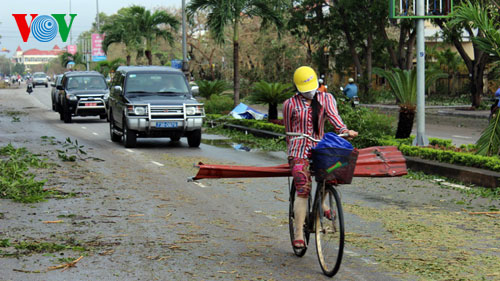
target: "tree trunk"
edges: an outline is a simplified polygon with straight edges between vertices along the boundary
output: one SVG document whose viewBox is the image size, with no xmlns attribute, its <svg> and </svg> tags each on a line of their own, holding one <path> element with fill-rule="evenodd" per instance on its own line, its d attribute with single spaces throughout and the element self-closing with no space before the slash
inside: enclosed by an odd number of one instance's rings
<svg viewBox="0 0 500 281">
<path fill-rule="evenodd" d="M 129 53 L 126 57 L 126 62 L 127 66 L 129 66 L 131 61 L 131 56 Z"/>
<path fill-rule="evenodd" d="M 404 107 L 400 107 L 399 117 L 397 130 L 396 134 L 396 138 L 399 139 L 406 138 L 410 137 L 413 125 L 415 114 L 415 109 Z"/>
<path fill-rule="evenodd" d="M 235 107 L 240 104 L 239 93 L 240 86 L 239 81 L 239 44 L 237 40 L 236 39 L 233 43 L 233 64 L 234 74 L 233 78 L 234 84 L 234 105 Z"/>
<path fill-rule="evenodd" d="M 268 112 L 268 120 L 274 120 L 278 119 L 278 113 L 277 104 L 269 103 Z"/>
<path fill-rule="evenodd" d="M 148 60 L 148 64 L 151 65 L 152 65 L 152 54 L 151 50 L 145 50 L 145 54 Z"/>
</svg>

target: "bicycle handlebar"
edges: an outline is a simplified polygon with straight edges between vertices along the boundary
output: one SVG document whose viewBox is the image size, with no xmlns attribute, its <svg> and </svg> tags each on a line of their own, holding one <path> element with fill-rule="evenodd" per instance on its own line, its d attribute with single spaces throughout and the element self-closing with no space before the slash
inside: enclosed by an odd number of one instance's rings
<svg viewBox="0 0 500 281">
<path fill-rule="evenodd" d="M 320 140 L 315 139 L 309 135 L 308 134 L 292 132 L 286 132 L 286 135 L 289 136 L 295 136 L 297 137 L 293 139 L 299 139 L 306 138 L 314 142 L 320 142 Z M 344 134 L 338 134 L 338 136 L 343 137 L 348 137 L 348 134 L 346 133 L 342 133 Z"/>
</svg>

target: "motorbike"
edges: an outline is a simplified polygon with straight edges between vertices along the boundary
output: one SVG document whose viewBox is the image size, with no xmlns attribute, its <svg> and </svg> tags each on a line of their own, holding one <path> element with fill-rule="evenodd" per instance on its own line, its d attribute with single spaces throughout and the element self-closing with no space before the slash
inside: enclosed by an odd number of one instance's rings
<svg viewBox="0 0 500 281">
<path fill-rule="evenodd" d="M 28 94 L 31 94 L 33 91 L 33 84 L 30 82 L 28 82 L 27 85 L 27 90 L 26 90 Z"/>
</svg>

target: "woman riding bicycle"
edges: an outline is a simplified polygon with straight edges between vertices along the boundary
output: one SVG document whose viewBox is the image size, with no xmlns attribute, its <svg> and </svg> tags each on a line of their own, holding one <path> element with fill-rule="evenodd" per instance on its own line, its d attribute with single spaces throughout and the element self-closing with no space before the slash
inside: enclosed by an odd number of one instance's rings
<svg viewBox="0 0 500 281">
<path fill-rule="evenodd" d="M 311 136 L 316 139 L 321 139 L 324 134 L 324 127 L 325 117 L 330 122 L 338 133 L 347 133 L 349 138 L 357 137 L 358 132 L 352 130 L 348 130 L 338 113 L 335 98 L 329 93 L 318 91 L 319 83 L 315 72 L 311 67 L 303 66 L 297 69 L 294 74 L 294 81 L 297 91 L 295 95 L 284 102 L 283 115 L 286 132 L 303 133 Z M 304 223 L 307 210 L 308 199 L 312 186 L 311 176 L 308 157 L 311 149 L 317 144 L 306 138 L 299 139 L 287 136 L 287 151 L 288 159 L 297 192 L 297 197 L 294 203 L 294 215 L 296 222 L 293 245 L 296 248 L 303 248 L 307 245 L 305 245 L 302 226 Z M 332 211 L 325 209 L 325 213 Z"/>
</svg>

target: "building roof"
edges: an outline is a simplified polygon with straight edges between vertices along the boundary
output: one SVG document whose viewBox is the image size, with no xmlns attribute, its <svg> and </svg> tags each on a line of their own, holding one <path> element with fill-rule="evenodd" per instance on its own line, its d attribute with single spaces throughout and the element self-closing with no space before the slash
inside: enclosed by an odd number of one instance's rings
<svg viewBox="0 0 500 281">
<path fill-rule="evenodd" d="M 16 52 L 22 52 L 22 50 L 20 46 L 18 46 L 16 50 Z"/>
<path fill-rule="evenodd" d="M 24 52 L 23 53 L 24 56 L 55 56 L 59 55 L 62 51 L 61 49 L 57 48 L 58 49 L 49 50 L 49 51 L 34 49 L 30 49 Z"/>
</svg>

